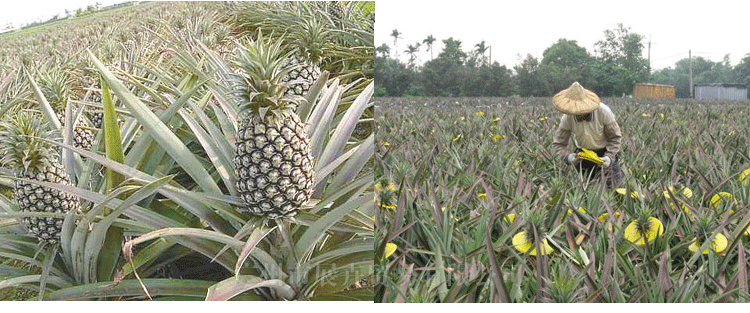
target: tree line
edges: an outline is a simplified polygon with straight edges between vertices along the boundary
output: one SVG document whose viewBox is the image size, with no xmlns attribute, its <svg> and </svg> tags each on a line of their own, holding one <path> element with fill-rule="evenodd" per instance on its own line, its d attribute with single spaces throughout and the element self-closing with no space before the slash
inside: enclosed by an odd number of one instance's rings
<svg viewBox="0 0 750 313">
<path fill-rule="evenodd" d="M 376 96 L 446 96 L 450 97 L 465 96 L 528 96 L 549 97 L 576 81 L 603 97 L 631 95 L 635 83 L 652 83 L 676 86 L 676 98 L 686 98 L 690 97 L 689 80 L 690 58 L 680 59 L 674 66 L 652 72 L 648 61 L 643 55 L 645 37 L 633 32 L 622 24 L 618 24 L 616 29 L 604 30 L 604 38 L 596 42 L 593 55 L 574 40 L 560 39 L 545 50 L 540 60 L 529 54 L 511 69 L 496 62 L 489 62 L 486 54 L 488 47 L 484 40 L 465 52 L 461 41 L 453 38 L 443 39 L 443 49 L 435 57 L 431 47 L 436 40 L 431 34 L 420 43 L 409 44 L 403 52 L 410 56 L 405 64 L 399 60 L 397 46 L 401 33 L 394 29 L 392 33 L 394 52 L 386 43 L 376 48 L 375 64 Z M 714 62 L 699 56 L 692 58 L 693 83 L 740 83 L 750 86 L 750 52 L 737 65 L 732 67 L 727 54 L 722 61 Z M 422 46 L 430 53 L 430 59 L 420 66 L 415 63 L 417 54 Z"/>
</svg>

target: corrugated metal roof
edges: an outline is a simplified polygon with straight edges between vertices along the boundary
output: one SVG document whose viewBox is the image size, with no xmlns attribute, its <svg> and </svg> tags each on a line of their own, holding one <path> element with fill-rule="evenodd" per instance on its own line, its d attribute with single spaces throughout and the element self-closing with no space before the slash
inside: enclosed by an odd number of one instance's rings
<svg viewBox="0 0 750 313">
<path fill-rule="evenodd" d="M 747 100 L 747 89 L 745 85 L 739 84 L 701 84 L 699 85 L 695 85 L 694 91 L 695 95 L 695 99 L 716 100 L 738 100 L 743 101 Z"/>
<path fill-rule="evenodd" d="M 745 89 L 748 87 L 744 84 L 738 83 L 702 83 L 700 84 L 694 84 L 694 86 L 714 86 L 727 87 L 731 87 L 743 89 Z"/>
</svg>

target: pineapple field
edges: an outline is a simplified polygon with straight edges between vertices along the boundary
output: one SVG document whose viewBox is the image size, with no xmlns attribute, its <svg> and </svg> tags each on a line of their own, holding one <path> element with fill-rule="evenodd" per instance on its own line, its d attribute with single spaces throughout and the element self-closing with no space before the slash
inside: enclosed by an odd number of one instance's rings
<svg viewBox="0 0 750 313">
<path fill-rule="evenodd" d="M 622 183 L 609 189 L 601 177 L 587 177 L 563 163 L 552 146 L 553 135 L 562 115 L 554 109 L 551 98 L 376 98 L 375 188 L 376 192 L 375 302 L 745 302 L 749 301 L 750 187 L 750 102 L 667 99 L 602 98 L 602 102 L 610 106 L 622 131 L 622 148 L 618 156 L 623 173 Z"/>
<path fill-rule="evenodd" d="M 372 300 L 375 213 L 373 155 L 375 150 L 373 56 L 374 2 L 142 2 L 0 34 L 0 292 L 0 300 Z"/>
</svg>

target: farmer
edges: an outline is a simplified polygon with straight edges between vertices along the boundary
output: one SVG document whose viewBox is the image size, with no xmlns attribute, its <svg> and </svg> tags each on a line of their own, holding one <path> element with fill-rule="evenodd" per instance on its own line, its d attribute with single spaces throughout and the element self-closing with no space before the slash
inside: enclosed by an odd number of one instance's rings
<svg viewBox="0 0 750 313">
<path fill-rule="evenodd" d="M 604 169 L 608 187 L 616 186 L 620 183 L 622 175 L 617 156 L 621 146 L 621 131 L 613 113 L 607 105 L 603 104 L 595 93 L 584 88 L 578 82 L 574 82 L 570 87 L 557 93 L 553 98 L 553 106 L 563 114 L 562 118 L 553 138 L 553 145 L 558 155 L 566 164 L 574 166 L 582 173 L 593 178 L 599 176 L 599 170 Z M 577 153 L 582 151 L 581 147 L 594 151 L 603 162 L 600 166 L 593 162 L 577 158 Z M 568 143 L 572 133 L 576 153 L 570 153 Z"/>
</svg>

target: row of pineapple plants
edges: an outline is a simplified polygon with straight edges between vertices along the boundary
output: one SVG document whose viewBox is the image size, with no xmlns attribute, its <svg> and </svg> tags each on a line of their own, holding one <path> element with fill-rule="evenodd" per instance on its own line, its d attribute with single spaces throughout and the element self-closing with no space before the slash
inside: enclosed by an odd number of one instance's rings
<svg viewBox="0 0 750 313">
<path fill-rule="evenodd" d="M 374 220 L 372 158 L 375 143 L 372 132 L 353 137 L 355 129 L 372 122 L 372 65 L 365 53 L 372 50 L 372 3 L 340 2 L 346 23 L 334 22 L 321 3 L 285 3 L 284 11 L 270 12 L 264 18 L 277 21 L 253 31 L 242 28 L 258 22 L 238 16 L 241 11 L 256 11 L 274 3 L 201 3 L 197 5 L 177 2 L 139 4 L 136 11 L 123 10 L 80 22 L 112 33 L 91 46 L 83 42 L 47 62 L 33 54 L 20 62 L 6 64 L 2 77 L 3 149 L 3 184 L 15 191 L 2 199 L 0 256 L 9 261 L 1 267 L 14 275 L 0 278 L 0 288 L 12 287 L 36 290 L 40 300 L 77 299 L 247 299 L 270 300 L 343 299 L 372 300 L 372 290 L 365 283 L 372 274 Z M 186 277 L 168 272 L 188 257 L 202 261 L 204 275 Z M 326 20 L 317 26 L 326 35 L 314 38 L 293 32 L 310 20 Z M 291 22 L 283 17 L 291 9 L 306 14 Z M 315 53 L 321 54 L 316 63 L 298 61 Z M 47 36 L 66 38 L 65 30 L 57 29 Z M 321 39 L 331 46 L 317 49 Z M 21 56 L 30 47 L 18 45 Z M 298 71 L 318 76 L 296 75 Z"/>
<path fill-rule="evenodd" d="M 477 104 L 463 99 L 396 99 L 377 99 L 375 171 L 378 218 L 376 222 L 376 302 L 743 302 L 748 300 L 748 227 L 750 223 L 750 150 L 746 102 L 625 99 L 604 99 L 612 108 L 623 132 L 623 150 L 620 155 L 625 178 L 618 188 L 608 189 L 594 177 L 583 177 L 565 166 L 555 155 L 550 141 L 560 117 L 547 98 L 492 98 Z"/>
</svg>

